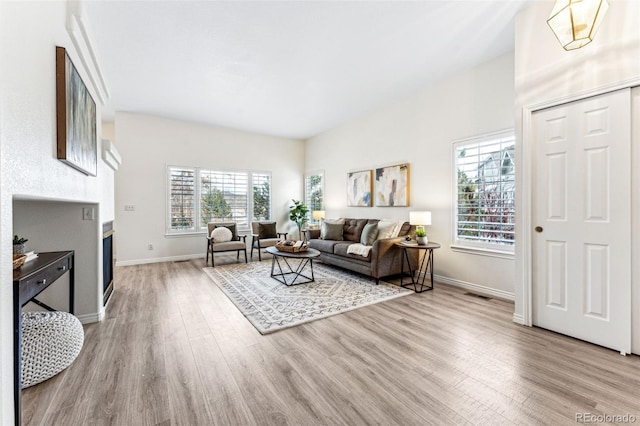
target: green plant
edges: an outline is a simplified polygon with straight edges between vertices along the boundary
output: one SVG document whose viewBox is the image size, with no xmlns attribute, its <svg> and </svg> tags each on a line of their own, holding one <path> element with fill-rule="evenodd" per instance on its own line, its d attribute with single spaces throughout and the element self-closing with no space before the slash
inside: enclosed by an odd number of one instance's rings
<svg viewBox="0 0 640 426">
<path fill-rule="evenodd" d="M 21 245 L 27 242 L 28 240 L 28 239 L 21 237 L 17 236 L 19 235 L 14 235 L 13 241 L 13 245 Z"/>
<path fill-rule="evenodd" d="M 423 237 L 427 236 L 427 235 L 426 231 L 422 228 L 417 228 L 415 232 L 416 237 Z"/>
<path fill-rule="evenodd" d="M 302 236 L 301 231 L 302 226 L 308 221 L 308 216 L 309 210 L 307 206 L 301 201 L 296 200 L 292 198 L 294 205 L 290 207 L 290 217 L 289 215 L 290 220 L 294 222 L 298 228 L 301 237 Z"/>
</svg>

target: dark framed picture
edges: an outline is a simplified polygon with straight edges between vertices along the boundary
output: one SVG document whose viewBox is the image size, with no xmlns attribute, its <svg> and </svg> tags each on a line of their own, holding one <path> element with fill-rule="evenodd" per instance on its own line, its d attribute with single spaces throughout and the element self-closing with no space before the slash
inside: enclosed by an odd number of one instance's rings
<svg viewBox="0 0 640 426">
<path fill-rule="evenodd" d="M 409 163 L 405 163 L 391 166 L 376 168 L 375 173 L 375 206 L 388 207 L 394 206 L 399 207 L 405 207 L 410 205 L 410 167 Z"/>
<path fill-rule="evenodd" d="M 57 158 L 86 175 L 97 176 L 97 117 L 95 103 L 67 53 L 63 47 L 56 47 L 56 97 L 57 119 Z"/>
</svg>

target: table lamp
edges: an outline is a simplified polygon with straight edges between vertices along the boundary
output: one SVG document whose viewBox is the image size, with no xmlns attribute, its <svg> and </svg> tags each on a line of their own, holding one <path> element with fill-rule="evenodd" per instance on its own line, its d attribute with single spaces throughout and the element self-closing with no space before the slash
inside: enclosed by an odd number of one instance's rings
<svg viewBox="0 0 640 426">
<path fill-rule="evenodd" d="M 410 225 L 416 225 L 416 241 L 420 244 L 427 244 L 428 240 L 426 233 L 423 226 L 431 225 L 431 211 L 411 211 L 410 214 Z"/>
<path fill-rule="evenodd" d="M 312 216 L 314 220 L 316 220 L 319 225 L 320 221 L 320 220 L 325 218 L 325 211 L 323 210 L 316 210 L 312 212 Z"/>
</svg>

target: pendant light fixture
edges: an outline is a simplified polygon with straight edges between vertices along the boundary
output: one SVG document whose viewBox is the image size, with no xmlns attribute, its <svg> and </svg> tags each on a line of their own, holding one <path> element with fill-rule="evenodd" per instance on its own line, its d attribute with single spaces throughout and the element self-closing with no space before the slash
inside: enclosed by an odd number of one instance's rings
<svg viewBox="0 0 640 426">
<path fill-rule="evenodd" d="M 592 41 L 599 26 L 604 17 L 609 5 L 607 0 L 556 0 L 553 10 L 547 22 L 550 27 L 565 50 L 572 50 L 581 48 Z"/>
</svg>

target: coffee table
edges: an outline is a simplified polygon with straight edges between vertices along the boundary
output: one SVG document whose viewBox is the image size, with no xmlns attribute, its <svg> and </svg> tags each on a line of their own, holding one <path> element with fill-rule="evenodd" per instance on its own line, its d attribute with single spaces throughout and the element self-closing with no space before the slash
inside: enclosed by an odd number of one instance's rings
<svg viewBox="0 0 640 426">
<path fill-rule="evenodd" d="M 271 277 L 284 284 L 290 286 L 308 283 L 314 281 L 313 266 L 312 262 L 314 258 L 320 257 L 320 251 L 310 248 L 306 251 L 298 252 L 294 253 L 290 252 L 280 251 L 274 246 L 266 248 L 266 251 L 272 255 Z M 288 259 L 297 259 L 299 261 L 294 270 Z M 310 272 L 310 276 L 304 274 L 306 268 Z"/>
</svg>

